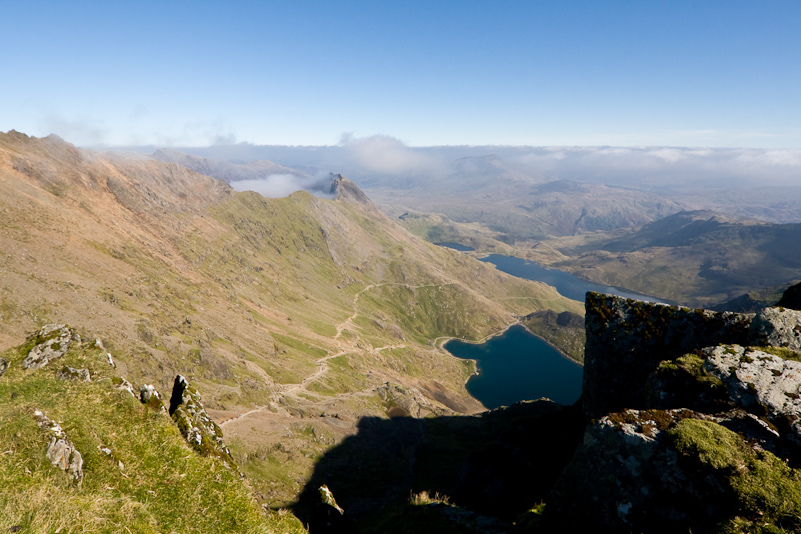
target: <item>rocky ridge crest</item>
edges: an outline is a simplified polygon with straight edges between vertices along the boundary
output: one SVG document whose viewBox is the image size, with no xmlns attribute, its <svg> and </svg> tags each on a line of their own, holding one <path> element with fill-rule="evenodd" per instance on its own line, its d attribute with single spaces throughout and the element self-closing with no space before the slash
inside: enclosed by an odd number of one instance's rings
<svg viewBox="0 0 801 534">
<path fill-rule="evenodd" d="M 767 308 L 754 314 L 720 313 L 642 302 L 589 292 L 586 299 L 586 349 L 583 408 L 589 422 L 584 439 L 551 492 L 541 528 L 547 532 L 579 532 L 590 528 L 603 532 L 798 532 L 801 524 L 801 312 L 779 307 Z"/>
</svg>

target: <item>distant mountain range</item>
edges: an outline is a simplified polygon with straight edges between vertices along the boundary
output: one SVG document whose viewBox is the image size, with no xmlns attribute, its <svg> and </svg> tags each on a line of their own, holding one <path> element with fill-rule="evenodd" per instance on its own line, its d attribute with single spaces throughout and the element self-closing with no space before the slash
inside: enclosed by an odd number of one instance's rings
<svg viewBox="0 0 801 534">
<path fill-rule="evenodd" d="M 724 215 L 706 210 L 678 213 L 628 232 L 625 236 L 597 240 L 589 244 L 563 247 L 559 251 L 572 258 L 553 264 L 593 281 L 638 290 L 691 305 L 704 306 L 732 299 L 753 290 L 774 286 L 785 288 L 801 277 L 801 224 L 773 224 Z"/>
</svg>

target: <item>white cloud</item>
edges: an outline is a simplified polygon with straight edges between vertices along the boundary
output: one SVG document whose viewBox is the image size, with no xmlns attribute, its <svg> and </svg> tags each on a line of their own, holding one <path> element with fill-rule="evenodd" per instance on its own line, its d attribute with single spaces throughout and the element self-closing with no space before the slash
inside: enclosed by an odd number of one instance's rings
<svg viewBox="0 0 801 534">
<path fill-rule="evenodd" d="M 269 175 L 262 179 L 240 180 L 230 182 L 230 185 L 237 191 L 253 191 L 269 198 L 283 198 L 297 191 L 305 190 L 322 197 L 331 197 L 330 189 L 331 180 L 329 176 L 323 176 L 316 178 L 303 178 L 290 174 L 275 174 Z"/>
<path fill-rule="evenodd" d="M 375 135 L 356 139 L 351 133 L 346 133 L 341 136 L 340 144 L 349 154 L 357 165 L 366 170 L 383 174 L 416 174 L 423 173 L 438 174 L 444 171 L 446 162 L 406 146 L 403 142 L 394 137 L 383 135 Z"/>
</svg>

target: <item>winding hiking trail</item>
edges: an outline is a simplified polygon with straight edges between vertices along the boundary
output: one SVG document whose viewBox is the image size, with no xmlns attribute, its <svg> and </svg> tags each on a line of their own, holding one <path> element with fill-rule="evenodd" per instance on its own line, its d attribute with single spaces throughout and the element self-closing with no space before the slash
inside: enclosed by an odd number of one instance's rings
<svg viewBox="0 0 801 534">
<path fill-rule="evenodd" d="M 382 353 L 381 351 L 398 349 L 407 347 L 402 343 L 373 348 L 368 342 L 365 347 L 360 344 L 360 338 L 356 337 L 355 340 L 342 340 L 342 334 L 347 329 L 356 330 L 355 320 L 359 317 L 358 302 L 362 294 L 377 287 L 390 286 L 405 287 L 412 290 L 428 287 L 440 287 L 448 285 L 455 285 L 454 281 L 449 283 L 416 285 L 401 283 L 391 283 L 369 284 L 355 294 L 353 300 L 353 314 L 336 326 L 336 334 L 333 338 L 339 350 L 338 352 L 330 354 L 316 360 L 318 368 L 314 373 L 302 379 L 300 383 L 294 384 L 279 384 L 276 392 L 271 396 L 271 401 L 276 402 L 285 395 L 307 392 L 306 388 L 308 384 L 322 377 L 330 368 L 327 361 L 349 353 L 362 352 L 366 351 L 374 355 Z M 222 427 L 232 421 L 269 409 L 271 405 L 260 406 L 218 423 Z M 436 344 L 442 338 L 433 341 Z"/>
</svg>

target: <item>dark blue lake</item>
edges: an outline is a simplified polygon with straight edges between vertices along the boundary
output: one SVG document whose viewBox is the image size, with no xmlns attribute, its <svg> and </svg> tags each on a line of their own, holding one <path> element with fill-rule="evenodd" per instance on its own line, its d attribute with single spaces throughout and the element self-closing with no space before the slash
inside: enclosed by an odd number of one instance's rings
<svg viewBox="0 0 801 534">
<path fill-rule="evenodd" d="M 489 409 L 513 404 L 522 400 L 532 400 L 545 397 L 564 405 L 574 404 L 581 394 L 583 367 L 564 356 L 540 338 L 531 334 L 522 326 L 516 325 L 509 328 L 502 334 L 480 344 L 469 343 L 458 340 L 451 340 L 444 344 L 444 348 L 457 358 L 477 360 L 479 374 L 470 378 L 466 386 L 471 395 L 477 399 Z"/>
<path fill-rule="evenodd" d="M 508 256 L 493 254 L 481 259 L 481 261 L 492 263 L 500 270 L 517 277 L 543 282 L 554 287 L 561 295 L 584 303 L 586 291 L 591 291 L 651 302 L 661 302 L 667 304 L 675 305 L 678 303 L 672 301 L 642 294 L 625 289 L 593 283 L 579 278 L 569 273 L 555 269 L 548 269 L 540 266 L 536 263 L 519 258 Z"/>
</svg>

